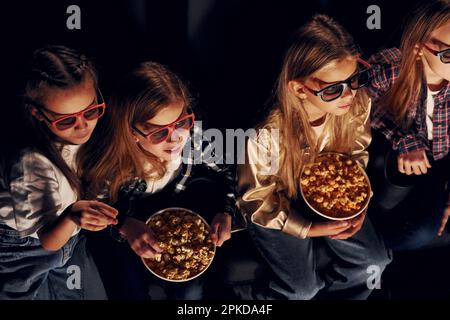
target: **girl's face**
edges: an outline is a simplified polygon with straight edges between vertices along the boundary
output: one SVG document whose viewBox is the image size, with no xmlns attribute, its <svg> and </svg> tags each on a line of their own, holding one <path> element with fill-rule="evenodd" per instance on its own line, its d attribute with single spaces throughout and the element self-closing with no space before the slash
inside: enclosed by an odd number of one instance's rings
<svg viewBox="0 0 450 320">
<path fill-rule="evenodd" d="M 422 48 L 422 60 L 425 66 L 425 70 L 431 71 L 434 77 L 443 80 L 450 81 L 450 63 L 445 64 L 441 61 L 439 57 L 435 55 L 426 48 Z M 430 41 L 425 44 L 431 49 L 437 51 L 441 51 L 450 48 L 450 22 L 439 28 L 433 31 L 431 35 Z"/>
<path fill-rule="evenodd" d="M 133 135 L 137 143 L 144 149 L 164 161 L 170 161 L 180 157 L 189 136 L 189 129 L 177 129 L 170 132 L 166 139 L 159 143 L 155 143 L 146 138 L 141 134 L 133 130 Z M 170 105 L 159 111 L 153 118 L 149 119 L 144 123 L 136 124 L 137 129 L 146 135 L 149 135 L 162 128 L 175 122 L 179 119 L 187 115 L 183 102 L 178 102 Z"/>
<path fill-rule="evenodd" d="M 69 89 L 47 88 L 44 96 L 42 99 L 43 108 L 38 109 L 34 106 L 31 113 L 40 121 L 45 122 L 48 127 L 55 135 L 58 139 L 66 143 L 77 145 L 81 145 L 88 141 L 97 123 L 97 118 L 88 121 L 85 116 L 77 116 L 75 122 L 71 127 L 61 130 L 56 127 L 51 125 L 50 121 L 55 121 L 69 115 L 78 113 L 92 106 L 97 104 L 97 99 L 95 87 L 92 79 L 87 79 L 81 84 Z"/>
<path fill-rule="evenodd" d="M 347 88 L 342 93 L 340 97 L 332 101 L 327 102 L 322 100 L 321 96 L 317 96 L 310 90 L 318 91 L 324 88 L 348 79 L 357 73 L 358 69 L 356 57 L 350 56 L 341 60 L 335 60 L 317 71 L 306 80 L 302 82 L 294 82 L 292 86 L 299 98 L 303 100 L 305 108 L 310 116 L 321 115 L 328 113 L 335 115 L 343 115 L 347 113 L 351 107 L 356 91 L 347 86 Z"/>
</svg>

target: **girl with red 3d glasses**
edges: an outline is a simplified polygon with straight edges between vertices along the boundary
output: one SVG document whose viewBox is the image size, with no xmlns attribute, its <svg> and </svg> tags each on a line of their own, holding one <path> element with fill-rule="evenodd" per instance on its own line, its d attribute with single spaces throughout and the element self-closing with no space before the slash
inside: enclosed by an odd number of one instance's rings
<svg viewBox="0 0 450 320">
<path fill-rule="evenodd" d="M 374 176 L 383 178 L 375 192 L 375 201 L 379 206 L 378 215 L 374 216 L 377 220 L 388 246 L 396 250 L 414 249 L 422 246 L 444 231 L 450 212 L 447 183 L 450 177 L 450 102 L 450 0 L 434 0 L 425 2 L 411 12 L 406 23 L 401 40 L 400 48 L 385 49 L 371 57 L 370 61 L 373 66 L 369 91 L 374 100 L 374 111 L 372 117 L 372 126 L 375 130 L 378 143 L 374 144 L 373 162 L 381 164 L 381 175 L 376 168 Z M 381 157 L 381 161 L 374 160 Z"/>
<path fill-rule="evenodd" d="M 48 46 L 34 52 L 29 75 L 24 92 L 24 109 L 29 131 L 27 143 L 9 169 L 7 190 L 2 193 L 0 205 L 0 298 L 9 299 L 105 299 L 106 295 L 95 265 L 85 246 L 85 239 L 80 233 L 81 229 L 98 231 L 116 222 L 117 210 L 101 202 L 81 200 L 82 191 L 79 177 L 80 151 L 89 139 L 100 117 L 105 113 L 105 104 L 97 87 L 97 76 L 92 64 L 85 56 L 72 49 L 60 46 Z M 69 287 L 68 276 L 75 271 L 78 277 Z"/>
<path fill-rule="evenodd" d="M 102 194 L 119 209 L 119 224 L 110 229 L 114 237 L 124 243 L 110 242 L 99 246 L 101 252 L 107 247 L 111 248 L 105 269 L 111 276 L 111 282 L 118 287 L 116 298 L 133 299 L 200 299 L 202 295 L 202 278 L 197 278 L 182 285 L 160 281 L 146 270 L 140 258 L 154 259 L 163 252 L 152 230 L 145 223 L 149 216 L 162 208 L 192 206 L 210 222 L 212 243 L 220 247 L 231 235 L 232 223 L 237 214 L 234 190 L 235 179 L 233 170 L 217 159 L 210 143 L 199 135 L 199 127 L 194 124 L 195 116 L 190 107 L 191 101 L 187 88 L 175 74 L 162 65 L 152 62 L 146 62 L 139 65 L 121 84 L 113 93 L 109 106 L 111 112 L 102 131 L 92 140 L 90 151 L 91 158 L 86 166 L 85 178 L 91 195 L 95 197 Z M 200 184 L 204 187 L 196 189 Z"/>
</svg>

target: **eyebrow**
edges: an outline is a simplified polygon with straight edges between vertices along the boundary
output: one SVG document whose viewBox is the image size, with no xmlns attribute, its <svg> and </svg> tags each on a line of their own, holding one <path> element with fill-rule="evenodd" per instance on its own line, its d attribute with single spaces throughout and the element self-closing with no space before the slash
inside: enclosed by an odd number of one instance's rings
<svg viewBox="0 0 450 320">
<path fill-rule="evenodd" d="M 325 84 L 326 86 L 324 88 L 329 85 L 337 84 L 341 82 L 345 81 L 349 79 L 358 73 L 359 68 L 358 67 L 358 63 L 356 69 L 349 77 L 346 78 L 346 79 L 338 81 L 332 82 L 328 82 L 315 77 L 314 76 L 314 80 L 318 81 L 320 86 L 320 84 Z"/>
<path fill-rule="evenodd" d="M 64 116 L 74 114 L 79 112 L 72 113 L 68 113 L 66 114 L 62 113 L 58 113 L 51 110 L 45 107 L 43 107 L 45 110 L 53 115 L 58 116 Z M 92 106 L 96 101 L 97 97 L 94 97 L 93 101 L 85 108 L 79 111 L 80 112 L 85 110 Z"/>
<path fill-rule="evenodd" d="M 358 70 L 357 70 L 348 77 L 344 80 L 337 81 L 333 82 L 327 82 L 318 78 L 313 78 L 321 84 L 330 85 L 337 84 L 341 82 L 345 81 L 349 79 L 358 73 Z"/>
<path fill-rule="evenodd" d="M 153 127 L 156 128 L 161 128 L 173 123 L 180 119 L 186 112 L 187 111 L 183 110 L 182 111 L 178 117 L 175 120 L 168 124 L 162 125 L 158 125 L 147 122 L 144 122 L 143 125 L 146 129 L 149 129 Z"/>
<path fill-rule="evenodd" d="M 437 42 L 437 43 L 446 47 L 450 47 L 450 44 L 446 44 L 446 43 L 438 39 L 434 38 L 433 40 L 432 38 L 432 41 Z"/>
<path fill-rule="evenodd" d="M 336 84 L 342 81 L 328 82 L 327 82 L 318 78 L 314 78 L 315 81 L 319 82 L 319 85 L 323 85 L 321 84 L 327 85 L 331 85 Z"/>
</svg>

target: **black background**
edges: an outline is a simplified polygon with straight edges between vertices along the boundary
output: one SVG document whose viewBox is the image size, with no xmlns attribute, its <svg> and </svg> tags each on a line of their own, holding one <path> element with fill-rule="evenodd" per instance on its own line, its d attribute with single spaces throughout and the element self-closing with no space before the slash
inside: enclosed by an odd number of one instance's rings
<svg viewBox="0 0 450 320">
<path fill-rule="evenodd" d="M 315 1 L 197 0 L 174 0 L 86 1 L 29 1 L 18 0 L 2 2 L 2 51 L 2 77 L 5 81 L 2 108 L 6 117 L 2 117 L 2 128 L 8 131 L 12 126 L 17 95 L 23 82 L 23 70 L 33 50 L 45 44 L 62 44 L 79 49 L 95 60 L 100 72 L 100 85 L 107 95 L 114 82 L 139 61 L 152 60 L 165 64 L 178 73 L 189 84 L 200 109 L 206 117 L 206 126 L 220 128 L 247 128 L 253 125 L 258 118 L 257 113 L 266 106 L 280 68 L 284 51 L 291 34 L 315 13 L 327 13 L 345 26 L 355 38 L 367 56 L 380 48 L 397 44 L 403 18 L 416 1 L 330 0 Z M 81 30 L 69 30 L 66 26 L 67 15 L 66 10 L 70 4 L 77 4 L 81 9 Z M 367 6 L 377 4 L 381 9 L 381 30 L 369 30 L 366 26 Z M 200 17 L 201 10 L 206 12 L 194 32 L 188 27 Z"/>
</svg>

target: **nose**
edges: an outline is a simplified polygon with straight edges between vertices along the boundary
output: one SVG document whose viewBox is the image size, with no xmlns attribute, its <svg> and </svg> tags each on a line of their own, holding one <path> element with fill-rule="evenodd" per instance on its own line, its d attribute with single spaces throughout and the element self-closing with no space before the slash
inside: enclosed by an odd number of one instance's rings
<svg viewBox="0 0 450 320">
<path fill-rule="evenodd" d="M 85 129 L 88 125 L 87 121 L 86 120 L 83 116 L 77 116 L 76 119 L 75 129 Z"/>
<path fill-rule="evenodd" d="M 341 97 L 341 99 L 351 96 L 353 97 L 356 93 L 356 90 L 353 90 L 348 86 L 343 93 Z"/>
<path fill-rule="evenodd" d="M 176 129 L 177 130 L 173 130 L 170 136 L 170 142 L 179 142 L 183 139 L 182 130 Z"/>
</svg>

